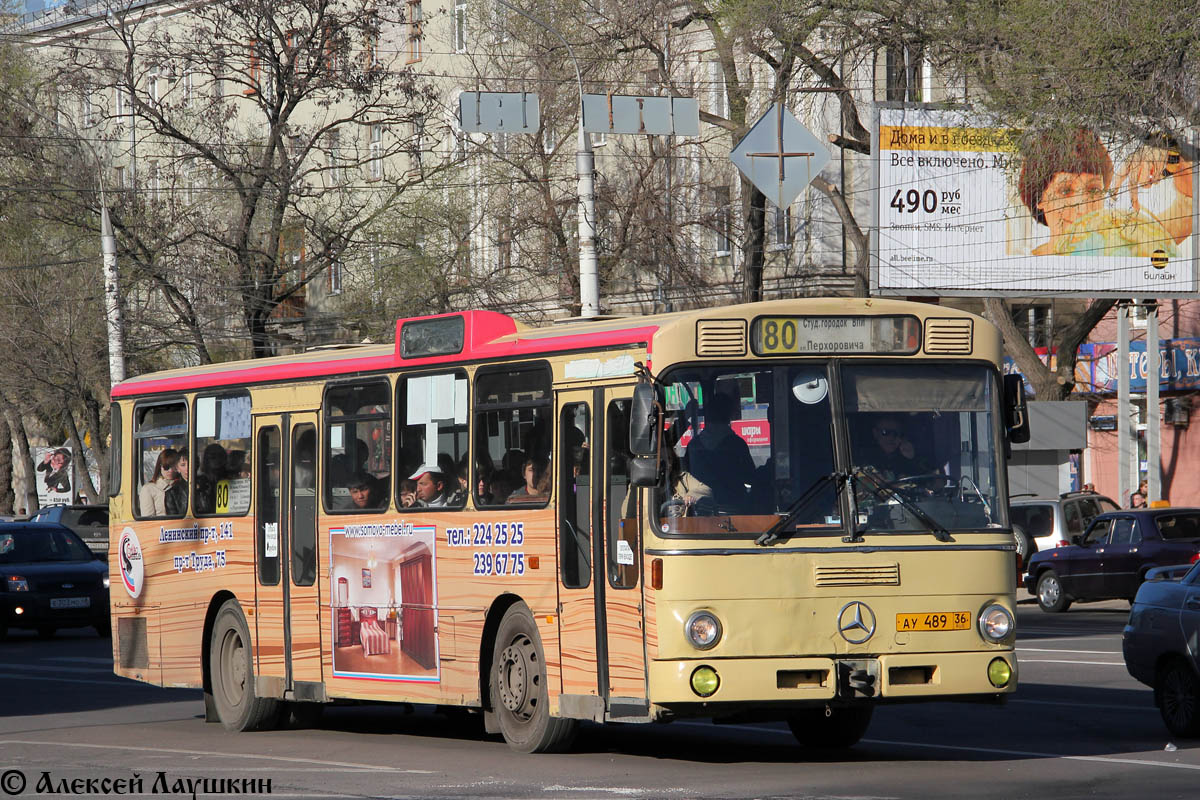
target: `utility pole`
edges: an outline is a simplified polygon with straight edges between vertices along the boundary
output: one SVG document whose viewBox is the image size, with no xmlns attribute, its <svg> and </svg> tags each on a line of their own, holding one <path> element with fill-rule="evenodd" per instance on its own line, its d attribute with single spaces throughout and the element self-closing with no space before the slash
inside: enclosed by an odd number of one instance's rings
<svg viewBox="0 0 1200 800">
<path fill-rule="evenodd" d="M 579 93 L 578 137 L 576 159 L 579 198 L 578 221 L 580 260 L 580 318 L 595 317 L 599 315 L 598 266 L 595 246 L 596 224 L 594 178 L 594 156 L 589 135 L 584 128 L 584 96 L 580 66 L 571 46 L 557 30 L 548 24 L 503 0 L 495 0 L 498 4 L 522 16 L 551 33 L 564 45 L 574 64 Z"/>
</svg>

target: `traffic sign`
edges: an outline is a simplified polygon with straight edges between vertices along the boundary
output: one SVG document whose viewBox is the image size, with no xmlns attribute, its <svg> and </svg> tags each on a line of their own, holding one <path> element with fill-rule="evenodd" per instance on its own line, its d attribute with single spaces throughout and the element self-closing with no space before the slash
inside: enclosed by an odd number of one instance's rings
<svg viewBox="0 0 1200 800">
<path fill-rule="evenodd" d="M 471 132 L 531 133 L 538 131 L 540 123 L 540 111 L 538 94 L 526 92 L 483 92 L 463 91 L 459 98 L 459 118 L 461 130 Z"/>
<path fill-rule="evenodd" d="M 597 94 L 584 94 L 583 99 L 584 130 L 593 133 L 616 134 L 640 134 L 694 136 L 699 134 L 698 102 L 695 98 L 681 97 L 605 95 Z"/>
<path fill-rule="evenodd" d="M 806 128 L 782 104 L 773 104 L 731 152 L 730 159 L 751 182 L 758 189 L 779 208 L 787 208 L 830 161 L 829 153 L 816 136 Z"/>
</svg>

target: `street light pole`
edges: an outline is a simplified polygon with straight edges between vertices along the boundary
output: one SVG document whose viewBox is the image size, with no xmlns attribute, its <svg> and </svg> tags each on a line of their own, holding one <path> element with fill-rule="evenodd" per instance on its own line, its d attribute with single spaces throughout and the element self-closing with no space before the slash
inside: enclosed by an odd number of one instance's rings
<svg viewBox="0 0 1200 800">
<path fill-rule="evenodd" d="M 579 63 L 569 43 L 555 28 L 503 0 L 495 0 L 498 4 L 522 16 L 546 30 L 563 43 L 574 64 L 579 92 L 579 113 L 576 161 L 579 199 L 578 222 L 580 258 L 580 317 L 585 318 L 599 316 L 598 270 L 595 243 L 596 230 L 595 218 L 594 156 L 589 135 L 584 129 L 584 94 Z"/>
<path fill-rule="evenodd" d="M 109 356 L 110 385 L 114 387 L 125 379 L 125 359 L 123 345 L 123 319 L 119 296 L 119 288 L 116 255 L 116 245 L 108 210 L 104 186 L 104 170 L 103 163 L 94 147 L 87 139 L 63 128 L 57 120 L 48 117 L 35 108 L 9 97 L 7 101 L 19 104 L 28 112 L 48 123 L 63 135 L 63 139 L 77 141 L 85 145 L 90 152 L 95 166 L 100 199 L 102 268 L 105 288 L 105 310 Z"/>
</svg>

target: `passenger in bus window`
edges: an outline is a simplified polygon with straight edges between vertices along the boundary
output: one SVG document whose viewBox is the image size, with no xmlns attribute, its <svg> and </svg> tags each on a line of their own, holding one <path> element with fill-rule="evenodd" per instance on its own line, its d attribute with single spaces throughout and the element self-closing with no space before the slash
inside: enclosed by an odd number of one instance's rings
<svg viewBox="0 0 1200 800">
<path fill-rule="evenodd" d="M 413 507 L 416 503 L 416 482 L 410 479 L 404 479 L 400 481 L 399 494 L 399 502 L 400 506 L 406 508 Z"/>
<path fill-rule="evenodd" d="M 409 478 L 416 481 L 417 507 L 439 508 L 448 506 L 448 496 L 446 490 L 446 479 L 438 466 L 433 464 L 424 464 Z"/>
<path fill-rule="evenodd" d="M 857 461 L 858 465 L 869 471 L 876 473 L 885 480 L 893 481 L 899 478 L 931 474 L 934 470 L 918 456 L 905 428 L 899 418 L 893 415 L 884 415 L 877 418 L 871 428 L 871 441 L 860 455 Z"/>
<path fill-rule="evenodd" d="M 377 508 L 381 505 L 377 479 L 365 472 L 359 472 L 354 475 L 348 485 L 350 500 L 349 508 L 353 510 L 372 509 Z"/>
<path fill-rule="evenodd" d="M 194 480 L 195 488 L 194 511 L 196 515 L 211 514 L 215 512 L 215 502 L 217 482 L 225 478 L 227 470 L 227 456 L 224 446 L 214 442 L 206 446 L 202 454 L 200 471 Z"/>
<path fill-rule="evenodd" d="M 187 510 L 187 504 L 189 481 L 189 468 L 188 451 L 186 447 L 180 449 L 177 464 L 178 480 L 165 491 L 165 507 L 167 516 L 183 516 Z"/>
<path fill-rule="evenodd" d="M 479 502 L 485 505 L 495 503 L 491 490 L 491 486 L 492 480 L 495 474 L 495 470 L 491 463 L 491 459 L 485 456 L 477 459 L 476 466 L 476 474 L 477 478 L 476 493 Z"/>
<path fill-rule="evenodd" d="M 177 467 L 179 452 L 172 448 L 166 448 L 158 456 L 150 481 L 142 485 L 139 491 L 139 507 L 143 517 L 163 517 L 168 515 L 166 504 L 166 492 L 178 479 Z"/>
<path fill-rule="evenodd" d="M 506 500 L 507 503 L 518 503 L 539 502 L 545 500 L 548 494 L 548 471 L 545 465 L 538 462 L 533 459 L 526 459 L 522 467 L 522 473 L 524 480 L 524 485 L 511 493 Z"/>
<path fill-rule="evenodd" d="M 730 394 L 719 392 L 714 394 L 703 409 L 704 426 L 687 445 L 683 468 L 702 483 L 711 488 L 714 500 L 719 510 L 740 511 L 747 501 L 747 488 L 753 480 L 755 465 L 746 442 L 732 430 L 731 423 L 738 401 Z"/>
<path fill-rule="evenodd" d="M 228 462 L 227 477 L 236 478 L 249 478 L 251 474 L 249 465 L 246 461 L 246 451 L 238 450 L 228 452 Z"/>
</svg>

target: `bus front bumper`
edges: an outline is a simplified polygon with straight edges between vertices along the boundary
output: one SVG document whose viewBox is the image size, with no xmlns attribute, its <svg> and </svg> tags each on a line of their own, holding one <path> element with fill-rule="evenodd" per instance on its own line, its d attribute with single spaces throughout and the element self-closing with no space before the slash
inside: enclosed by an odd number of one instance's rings
<svg viewBox="0 0 1200 800">
<path fill-rule="evenodd" d="M 649 674 L 651 702 L 660 705 L 705 703 L 767 703 L 842 700 L 954 699 L 956 695 L 998 695 L 1015 691 L 1017 683 L 1017 662 L 1012 649 L 977 652 L 892 654 L 856 657 L 756 658 L 667 660 L 651 662 Z M 693 675 L 703 667 L 717 674 L 703 673 L 707 681 L 693 681 Z M 697 682 L 707 691 L 716 683 L 716 688 L 709 694 L 700 694 L 692 685 Z M 999 681 L 1007 674 L 1007 681 Z"/>
</svg>

